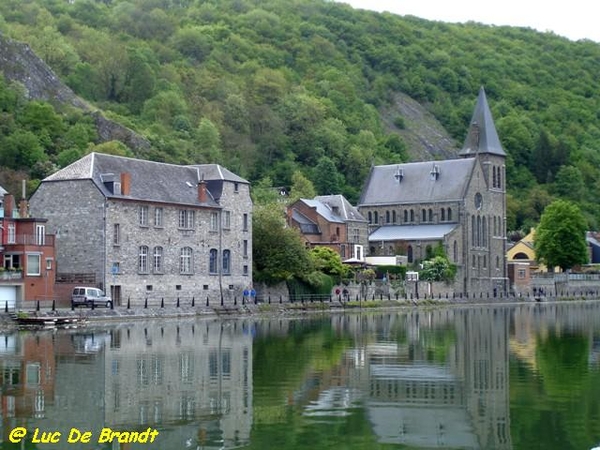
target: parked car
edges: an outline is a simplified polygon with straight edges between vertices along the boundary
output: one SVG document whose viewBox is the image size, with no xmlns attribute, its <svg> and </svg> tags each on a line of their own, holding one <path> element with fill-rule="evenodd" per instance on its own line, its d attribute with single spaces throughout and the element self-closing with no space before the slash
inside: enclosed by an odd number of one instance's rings
<svg viewBox="0 0 600 450">
<path fill-rule="evenodd" d="M 108 296 L 100 289 L 92 287 L 75 287 L 72 292 L 71 299 L 71 305 L 74 307 L 81 306 L 94 307 L 103 306 L 109 309 L 112 305 L 112 299 Z"/>
</svg>

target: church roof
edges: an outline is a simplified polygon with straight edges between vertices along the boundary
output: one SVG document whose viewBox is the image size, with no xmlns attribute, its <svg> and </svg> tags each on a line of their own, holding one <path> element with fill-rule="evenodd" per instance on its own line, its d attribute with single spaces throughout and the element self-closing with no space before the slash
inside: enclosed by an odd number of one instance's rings
<svg viewBox="0 0 600 450">
<path fill-rule="evenodd" d="M 215 201 L 221 194 L 220 182 L 225 181 L 244 183 L 249 182 L 217 164 L 191 165 L 178 165 L 124 157 L 92 152 L 68 166 L 45 178 L 42 182 L 49 182 L 91 179 L 106 197 L 118 197 L 139 200 L 196 205 L 198 201 L 198 195 L 197 186 L 201 180 L 206 181 L 209 195 L 208 203 L 217 206 Z M 121 173 L 129 173 L 131 177 L 130 195 L 113 194 L 104 183 L 108 180 L 118 181 Z"/>
<path fill-rule="evenodd" d="M 366 185 L 359 202 L 359 206 L 368 206 L 394 204 L 411 204 L 456 201 L 462 199 L 469 181 L 475 162 L 474 158 L 410 163 L 376 166 L 372 167 Z"/>
<path fill-rule="evenodd" d="M 416 225 L 405 225 L 383 226 L 374 231 L 369 237 L 369 242 L 394 241 L 403 240 L 401 241 L 422 240 L 437 240 L 442 239 L 456 228 L 459 224 L 453 223 L 448 224 Z"/>
<path fill-rule="evenodd" d="M 499 139 L 483 87 L 481 87 L 479 93 L 478 98 L 463 147 L 459 154 L 462 156 L 474 156 L 477 154 L 487 153 L 502 156 L 506 156 Z"/>
</svg>

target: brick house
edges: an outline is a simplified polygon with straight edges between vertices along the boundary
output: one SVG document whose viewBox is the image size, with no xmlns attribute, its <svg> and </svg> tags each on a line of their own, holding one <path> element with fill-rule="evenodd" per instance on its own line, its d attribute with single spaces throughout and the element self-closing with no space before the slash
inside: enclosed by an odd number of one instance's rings
<svg viewBox="0 0 600 450">
<path fill-rule="evenodd" d="M 82 284 L 99 287 L 111 293 L 115 306 L 122 305 L 129 299 L 132 306 L 161 299 L 172 303 L 175 298 L 190 299 L 222 298 L 230 302 L 252 283 L 252 203 L 247 181 L 217 164 L 193 165 L 176 165 L 96 153 L 91 153 L 43 180 L 30 199 L 30 210 L 47 218 L 49 227 L 57 236 L 57 281 L 65 285 Z M 66 289 L 62 297 L 69 297 Z"/>
<path fill-rule="evenodd" d="M 298 229 L 306 243 L 309 247 L 320 246 L 326 246 L 336 251 L 343 260 L 364 261 L 364 249 L 368 242 L 367 220 L 341 195 L 328 195 L 326 196 L 318 196 L 313 199 L 300 199 L 287 207 L 287 217 L 288 225 Z"/>
<path fill-rule="evenodd" d="M 457 265 L 457 274 L 453 288 L 457 293 L 494 293 L 505 292 L 507 287 L 505 218 L 506 206 L 505 153 L 500 142 L 483 88 L 481 88 L 463 147 L 459 154 L 459 159 L 376 166 L 372 167 L 357 208 L 369 221 L 369 256 L 404 254 L 409 264 L 426 259 L 429 250 L 442 243 L 451 262 Z"/>
<path fill-rule="evenodd" d="M 30 308 L 35 306 L 37 301 L 50 301 L 54 299 L 54 283 L 55 259 L 54 236 L 46 233 L 46 219 L 29 217 L 26 200 L 21 200 L 18 209 L 13 196 L 0 187 L 0 259 L 2 263 L 0 270 L 0 308 Z"/>
</svg>

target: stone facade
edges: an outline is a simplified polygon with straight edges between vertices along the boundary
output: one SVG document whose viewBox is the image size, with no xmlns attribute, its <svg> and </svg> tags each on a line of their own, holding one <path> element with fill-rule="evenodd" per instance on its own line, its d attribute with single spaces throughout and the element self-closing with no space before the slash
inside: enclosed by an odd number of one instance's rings
<svg viewBox="0 0 600 450">
<path fill-rule="evenodd" d="M 222 297 L 225 302 L 233 302 L 234 296 L 240 298 L 243 290 L 252 284 L 252 206 L 248 183 L 220 166 L 177 166 L 103 155 L 93 154 L 85 164 L 78 162 L 43 181 L 30 200 L 30 210 L 47 214 L 48 226 L 56 233 L 58 279 L 71 280 L 92 276 L 96 285 L 111 293 L 116 307 L 130 302 L 131 306 L 141 305 L 147 298 L 151 304 L 162 300 L 173 303 L 177 297 L 188 303 L 192 298 L 202 302 L 209 296 L 215 303 Z"/>
<path fill-rule="evenodd" d="M 369 255 L 407 255 L 408 264 L 417 264 L 425 259 L 438 244 L 443 244 L 447 257 L 458 267 L 453 290 L 458 293 L 485 294 L 498 294 L 507 290 L 506 245 L 506 233 L 505 229 L 506 209 L 505 154 L 499 141 L 483 89 L 480 93 L 460 159 L 402 164 L 373 167 L 357 208 L 369 221 Z"/>
</svg>

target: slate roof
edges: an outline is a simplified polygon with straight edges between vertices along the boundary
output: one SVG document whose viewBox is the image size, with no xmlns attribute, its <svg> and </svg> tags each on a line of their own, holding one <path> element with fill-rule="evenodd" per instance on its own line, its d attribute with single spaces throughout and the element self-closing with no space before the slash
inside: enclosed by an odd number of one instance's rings
<svg viewBox="0 0 600 450">
<path fill-rule="evenodd" d="M 499 139 L 483 87 L 481 87 L 479 93 L 476 105 L 469 127 L 466 139 L 462 149 L 458 154 L 462 156 L 474 156 L 478 153 L 487 153 L 502 156 L 506 156 Z"/>
<path fill-rule="evenodd" d="M 68 166 L 45 178 L 42 182 L 51 182 L 90 179 L 106 197 L 132 199 L 157 202 L 198 205 L 198 184 L 203 178 L 206 182 L 210 198 L 207 205 L 217 206 L 215 199 L 219 199 L 221 181 L 228 181 L 248 184 L 248 181 L 236 175 L 218 164 L 194 165 L 178 165 L 137 159 L 92 152 Z M 131 177 L 130 195 L 113 195 L 103 183 L 111 178 L 115 181 L 120 181 L 120 173 L 129 173 Z"/>
<path fill-rule="evenodd" d="M 295 209 L 292 212 L 292 219 L 299 225 L 300 229 L 303 234 L 320 234 L 321 232 L 317 224 L 301 213 Z"/>
<path fill-rule="evenodd" d="M 411 204 L 456 201 L 463 198 L 473 169 L 476 162 L 474 158 L 461 159 L 376 166 L 372 167 L 366 185 L 359 202 L 360 206 L 396 204 Z M 435 166 L 439 172 L 437 177 L 431 176 Z M 398 173 L 402 173 L 402 179 L 398 181 Z"/>
<path fill-rule="evenodd" d="M 317 213 L 331 223 L 344 223 L 344 220 L 338 215 L 332 211 L 332 209 L 325 204 L 320 201 L 312 199 L 299 199 L 304 203 L 310 207 L 315 208 Z"/>
<path fill-rule="evenodd" d="M 345 221 L 353 221 L 368 222 L 360 213 L 356 207 L 352 206 L 344 196 L 339 194 L 335 195 L 318 196 L 313 199 L 318 201 L 336 210 L 339 217 Z"/>
<path fill-rule="evenodd" d="M 369 235 L 369 242 L 375 242 L 425 240 L 439 240 L 454 230 L 459 224 L 417 225 L 382 226 Z"/>
</svg>

